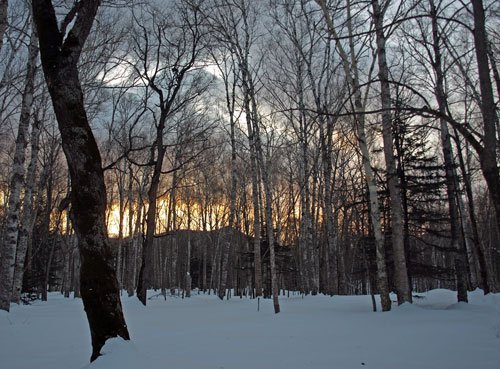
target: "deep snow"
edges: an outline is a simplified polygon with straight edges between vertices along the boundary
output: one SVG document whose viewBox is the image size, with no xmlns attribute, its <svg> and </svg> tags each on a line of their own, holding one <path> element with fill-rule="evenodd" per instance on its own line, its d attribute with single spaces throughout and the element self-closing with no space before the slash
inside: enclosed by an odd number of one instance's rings
<svg viewBox="0 0 500 369">
<path fill-rule="evenodd" d="M 257 311 L 257 300 L 233 298 L 222 302 L 216 296 L 194 295 L 189 299 L 171 297 L 148 300 L 149 305 L 144 307 L 134 298 L 123 297 L 124 309 L 132 341 L 127 343 L 119 339 L 109 340 L 103 350 L 105 354 L 92 364 L 88 364 L 90 353 L 90 336 L 81 300 L 65 299 L 58 294 L 50 294 L 48 303 L 37 302 L 30 306 L 13 306 L 10 313 L 0 312 L 0 369 L 185 369 L 349 369 L 353 368 L 386 369 L 500 369 L 500 294 L 484 296 L 480 290 L 469 294 L 470 304 L 455 304 L 455 292 L 444 290 L 435 290 L 425 294 L 412 305 L 394 306 L 389 313 L 372 313 L 370 296 L 305 296 L 281 297 L 282 313 L 274 315 L 271 300 L 260 300 L 260 312 Z"/>
</svg>

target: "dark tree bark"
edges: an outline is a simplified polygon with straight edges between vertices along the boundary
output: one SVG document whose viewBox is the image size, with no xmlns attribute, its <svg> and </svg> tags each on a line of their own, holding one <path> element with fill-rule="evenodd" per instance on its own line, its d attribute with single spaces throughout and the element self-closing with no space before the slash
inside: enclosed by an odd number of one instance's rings
<svg viewBox="0 0 500 369">
<path fill-rule="evenodd" d="M 100 4 L 100 0 L 91 0 L 76 3 L 59 27 L 52 2 L 48 0 L 33 0 L 33 13 L 39 36 L 42 65 L 61 135 L 63 149 L 66 156 L 72 184 L 71 198 L 72 208 L 72 222 L 78 239 L 81 258 L 81 273 L 80 278 L 82 299 L 89 323 L 92 341 L 92 349 L 91 362 L 100 356 L 100 351 L 108 338 L 120 336 L 128 341 L 129 335 L 122 310 L 111 250 L 107 240 L 105 222 L 106 194 L 100 153 L 90 127 L 84 105 L 77 65 L 83 46 L 90 32 L 95 16 Z M 74 21 L 72 28 L 66 33 L 66 27 Z"/>
<path fill-rule="evenodd" d="M 495 211 L 497 228 L 500 233 L 500 174 L 496 159 L 497 142 L 496 127 L 498 123 L 489 66 L 488 55 L 488 43 L 486 29 L 484 8 L 482 0 L 471 0 L 474 18 L 474 39 L 480 88 L 481 96 L 481 109 L 483 120 L 484 140 L 484 149 L 479 157 L 481 169 L 485 178 L 493 203 Z"/>
<path fill-rule="evenodd" d="M 8 24 L 8 0 L 0 0 L 0 50 L 2 49 L 3 45 L 3 37 L 7 28 Z"/>
</svg>

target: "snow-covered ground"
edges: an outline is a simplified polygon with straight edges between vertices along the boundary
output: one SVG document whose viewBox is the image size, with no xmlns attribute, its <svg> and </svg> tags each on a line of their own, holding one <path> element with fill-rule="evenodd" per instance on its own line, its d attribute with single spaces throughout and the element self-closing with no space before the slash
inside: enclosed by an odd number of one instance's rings
<svg viewBox="0 0 500 369">
<path fill-rule="evenodd" d="M 281 298 L 282 313 L 275 315 L 270 300 L 260 300 L 260 311 L 257 311 L 257 300 L 233 298 L 222 302 L 217 297 L 194 294 L 190 299 L 171 298 L 150 300 L 145 308 L 134 298 L 122 298 L 132 341 L 109 340 L 104 349 L 105 354 L 92 364 L 88 364 L 90 353 L 90 336 L 81 300 L 65 299 L 57 294 L 51 294 L 47 303 L 38 302 L 30 306 L 13 306 L 10 313 L 0 312 L 0 369 L 11 369 L 249 369 L 349 369 L 353 368 L 382 369 L 500 369 L 500 294 L 485 296 L 479 290 L 469 294 L 470 304 L 456 304 L 454 291 L 435 290 L 425 294 L 412 305 L 394 306 L 390 313 L 371 313 L 370 296 L 348 296 L 334 297 L 316 296 Z"/>
</svg>

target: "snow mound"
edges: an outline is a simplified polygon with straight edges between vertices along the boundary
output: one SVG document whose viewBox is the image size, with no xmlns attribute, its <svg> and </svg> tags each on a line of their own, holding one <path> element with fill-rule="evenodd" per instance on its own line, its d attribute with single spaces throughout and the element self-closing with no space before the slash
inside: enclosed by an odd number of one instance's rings
<svg viewBox="0 0 500 369">
<path fill-rule="evenodd" d="M 141 369 L 143 368 L 154 369 L 160 368 L 156 365 L 138 350 L 136 346 L 130 341 L 122 340 L 124 339 L 118 337 L 107 340 L 105 346 L 102 348 L 100 357 L 92 363 L 82 368 L 83 369 L 107 369 L 111 368 L 128 369 Z"/>
</svg>

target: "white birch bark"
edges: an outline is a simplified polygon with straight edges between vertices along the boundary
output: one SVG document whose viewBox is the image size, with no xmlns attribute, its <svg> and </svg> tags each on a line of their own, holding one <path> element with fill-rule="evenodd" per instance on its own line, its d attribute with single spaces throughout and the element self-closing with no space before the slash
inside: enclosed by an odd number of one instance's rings
<svg viewBox="0 0 500 369">
<path fill-rule="evenodd" d="M 33 27 L 32 33 L 28 50 L 27 74 L 22 98 L 20 119 L 16 141 L 13 162 L 12 176 L 10 180 L 10 194 L 8 203 L 4 241 L 2 245 L 2 257 L 0 263 L 0 309 L 9 311 L 12 293 L 17 245 L 19 230 L 19 218 L 21 199 L 21 193 L 23 185 L 25 172 L 26 149 L 28 142 L 28 134 L 32 105 L 33 105 L 34 83 L 36 71 L 36 61 L 38 53 L 38 39 Z"/>
<path fill-rule="evenodd" d="M 397 293 L 398 303 L 412 302 L 411 287 L 409 283 L 404 238 L 404 227 L 402 203 L 399 178 L 397 174 L 392 131 L 391 96 L 391 92 L 389 82 L 389 69 L 387 64 L 386 51 L 386 38 L 383 26 L 384 15 L 378 0 L 372 0 L 372 7 L 373 11 L 372 16 L 376 31 L 377 52 L 379 69 L 378 74 L 380 80 L 381 90 L 382 124 L 384 155 L 386 166 L 387 177 L 390 199 L 392 239 L 392 244 L 394 259 L 394 280 Z M 386 8 L 389 4 L 387 1 L 384 6 Z"/>
<path fill-rule="evenodd" d="M 350 3 L 348 0 L 348 26 L 350 37 L 350 45 L 351 56 L 348 55 L 341 43 L 328 9 L 325 0 L 316 0 L 323 13 L 329 33 L 336 41 L 336 48 L 340 56 L 345 75 L 353 93 L 357 135 L 359 148 L 361 152 L 366 184 L 369 192 L 370 214 L 375 241 L 376 249 L 376 256 L 379 292 L 381 296 L 382 310 L 387 311 L 391 309 L 391 300 L 390 302 L 385 257 L 385 250 L 384 241 L 381 229 L 380 215 L 375 176 L 371 164 L 365 129 L 365 114 L 361 90 L 359 83 L 357 61 L 354 52 L 354 47 L 352 37 L 352 28 L 350 12 Z"/>
<path fill-rule="evenodd" d="M 31 137 L 31 154 L 30 163 L 28 167 L 26 181 L 26 187 L 23 202 L 23 210 L 18 242 L 16 253 L 16 261 L 14 275 L 12 295 L 11 301 L 15 303 L 20 303 L 22 285 L 24 273 L 25 260 L 29 242 L 31 241 L 31 236 L 35 222 L 34 201 L 35 184 L 38 161 L 40 126 L 41 122 L 35 118 L 32 128 Z"/>
<path fill-rule="evenodd" d="M 224 240 L 224 244 L 222 260 L 222 264 L 221 287 L 218 295 L 221 300 L 224 298 L 227 284 L 229 255 L 232 237 L 236 228 L 235 218 L 236 220 L 236 199 L 237 183 L 236 150 L 235 127 L 236 124 L 235 119 L 235 92 L 237 80 L 237 73 L 235 70 L 235 62 L 230 67 L 230 69 L 233 73 L 233 80 L 230 84 L 229 77 L 229 73 L 227 69 L 227 61 L 224 61 L 224 70 L 221 65 L 218 65 L 223 77 L 224 86 L 225 86 L 226 107 L 229 114 L 230 133 L 231 153 L 231 176 L 230 199 L 228 226 L 229 230 Z"/>
</svg>

